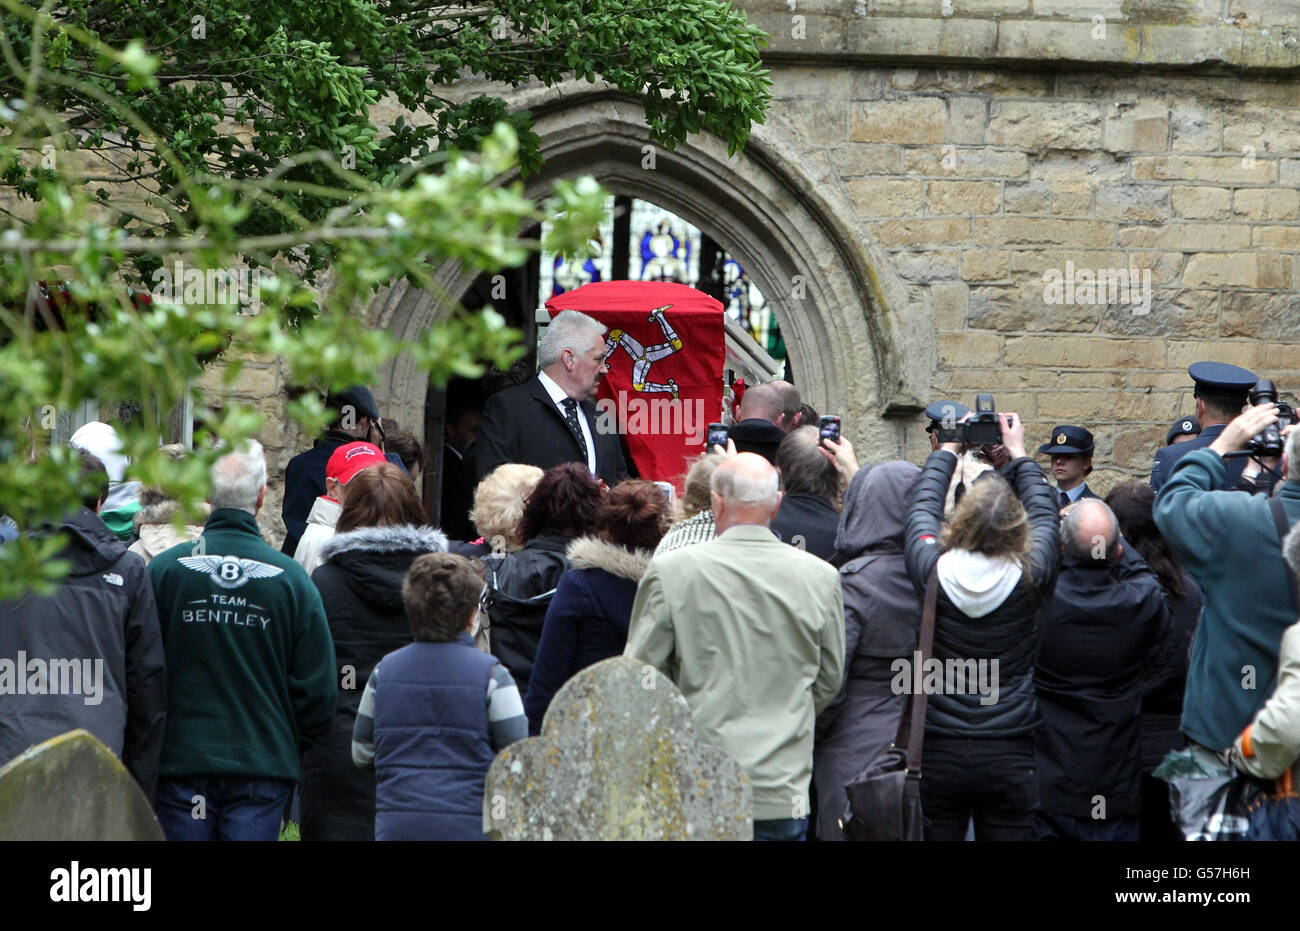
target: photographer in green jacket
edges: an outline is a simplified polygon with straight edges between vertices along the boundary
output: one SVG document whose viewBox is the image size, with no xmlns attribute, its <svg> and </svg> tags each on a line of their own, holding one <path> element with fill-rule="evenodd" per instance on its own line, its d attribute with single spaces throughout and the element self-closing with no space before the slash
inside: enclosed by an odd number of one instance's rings
<svg viewBox="0 0 1300 931">
<path fill-rule="evenodd" d="M 1245 449 L 1252 439 L 1278 420 L 1273 403 L 1264 403 L 1249 409 L 1231 421 L 1209 447 L 1191 452 L 1179 460 L 1154 501 L 1154 519 L 1160 531 L 1204 591 L 1204 609 L 1193 641 L 1181 728 L 1207 763 L 1218 761 L 1267 700 L 1275 685 L 1281 637 L 1300 612 L 1294 600 L 1281 552 L 1282 542 L 1272 500 L 1280 501 L 1282 523 L 1290 527 L 1300 523 L 1300 477 L 1296 465 L 1300 456 L 1300 432 L 1289 429 L 1281 465 L 1282 481 L 1273 498 L 1219 490 L 1226 482 L 1225 455 Z"/>
</svg>

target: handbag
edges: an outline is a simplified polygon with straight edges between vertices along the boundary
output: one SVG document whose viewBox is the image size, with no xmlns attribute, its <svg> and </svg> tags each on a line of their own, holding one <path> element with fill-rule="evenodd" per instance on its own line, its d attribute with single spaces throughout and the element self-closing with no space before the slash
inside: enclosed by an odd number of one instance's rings
<svg viewBox="0 0 1300 931">
<path fill-rule="evenodd" d="M 913 693 L 902 714 L 894 742 L 871 761 L 858 777 L 844 786 L 847 802 L 840 824 L 847 839 L 857 841 L 922 841 L 924 832 L 920 792 L 922 752 L 928 695 L 915 684 L 921 680 L 919 668 L 913 677 Z M 918 648 L 922 667 L 932 651 L 938 588 L 937 563 L 927 581 Z"/>
<path fill-rule="evenodd" d="M 1251 814 L 1272 784 L 1240 771 L 1223 759 L 1210 759 L 1189 747 L 1168 753 L 1152 775 L 1168 783 L 1171 819 L 1185 841 L 1233 842 L 1246 840 L 1251 826 Z"/>
</svg>

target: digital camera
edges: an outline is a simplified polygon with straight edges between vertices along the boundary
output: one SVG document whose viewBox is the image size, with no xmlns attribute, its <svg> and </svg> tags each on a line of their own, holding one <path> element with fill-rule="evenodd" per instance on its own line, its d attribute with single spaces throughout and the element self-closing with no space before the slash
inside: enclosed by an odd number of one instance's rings
<svg viewBox="0 0 1300 931">
<path fill-rule="evenodd" d="M 958 442 L 972 447 L 996 445 L 1002 443 L 1002 433 L 1001 420 L 995 410 L 993 396 L 987 393 L 977 394 L 975 407 L 968 420 L 961 423 L 941 423 L 936 432 L 939 443 Z"/>
<path fill-rule="evenodd" d="M 1267 379 L 1259 379 L 1249 393 L 1249 399 L 1251 406 L 1273 401 L 1278 417 L 1277 423 L 1267 426 L 1249 442 L 1245 450 L 1250 456 L 1264 458 L 1282 456 L 1284 442 L 1280 433 L 1286 426 L 1297 423 L 1297 415 L 1295 409 L 1285 402 L 1279 402 L 1276 388 L 1273 382 Z"/>
</svg>

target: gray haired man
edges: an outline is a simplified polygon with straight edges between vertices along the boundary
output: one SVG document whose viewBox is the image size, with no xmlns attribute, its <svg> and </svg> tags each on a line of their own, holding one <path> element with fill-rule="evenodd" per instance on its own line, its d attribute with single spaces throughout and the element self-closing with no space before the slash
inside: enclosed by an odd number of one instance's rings
<svg viewBox="0 0 1300 931">
<path fill-rule="evenodd" d="M 478 480 L 503 463 L 522 463 L 546 469 L 569 461 L 585 462 L 593 474 L 611 487 L 629 476 L 619 434 L 599 431 L 595 396 L 601 380 L 608 370 L 604 324 L 577 311 L 563 311 L 550 322 L 538 345 L 538 374 L 527 382 L 489 397 L 484 407 L 478 435 L 469 452 Z"/>
<path fill-rule="evenodd" d="M 285 806 L 301 774 L 300 759 L 305 745 L 325 735 L 334 715 L 338 688 L 334 647 L 320 595 L 301 565 L 263 542 L 256 519 L 266 496 L 266 464 L 261 445 L 251 440 L 243 450 L 224 454 L 211 469 L 210 514 L 199 541 L 181 544 L 156 556 L 148 568 L 157 601 L 166 655 L 169 705 L 155 808 L 168 840 L 276 840 Z"/>
<path fill-rule="evenodd" d="M 802 840 L 807 829 L 815 716 L 831 704 L 841 688 L 845 643 L 844 607 L 838 572 L 823 560 L 782 543 L 768 527 L 781 502 L 776 469 L 754 453 L 740 453 L 719 465 L 710 481 L 717 536 L 712 540 L 655 556 L 638 587 L 624 655 L 646 662 L 670 677 L 681 689 L 703 738 L 726 751 L 744 768 L 753 786 L 754 834 L 756 840 Z"/>
</svg>

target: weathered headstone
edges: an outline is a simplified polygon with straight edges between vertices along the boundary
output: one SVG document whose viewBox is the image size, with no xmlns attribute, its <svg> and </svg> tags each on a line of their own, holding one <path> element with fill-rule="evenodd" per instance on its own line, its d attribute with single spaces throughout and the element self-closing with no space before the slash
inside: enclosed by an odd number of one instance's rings
<svg viewBox="0 0 1300 931">
<path fill-rule="evenodd" d="M 483 822 L 485 833 L 507 840 L 752 840 L 752 789 L 738 763 L 720 749 L 698 739 L 686 699 L 671 681 L 646 664 L 621 656 L 607 659 L 578 673 L 555 695 L 544 721 L 541 736 L 517 742 L 504 749 L 493 761 L 486 782 Z"/>
<path fill-rule="evenodd" d="M 148 802 L 129 772 L 107 747 L 85 729 L 79 729 L 54 737 L 29 749 L 0 769 L 0 841 L 40 840 L 67 841 L 136 840 L 162 841 L 165 836 Z"/>
</svg>

